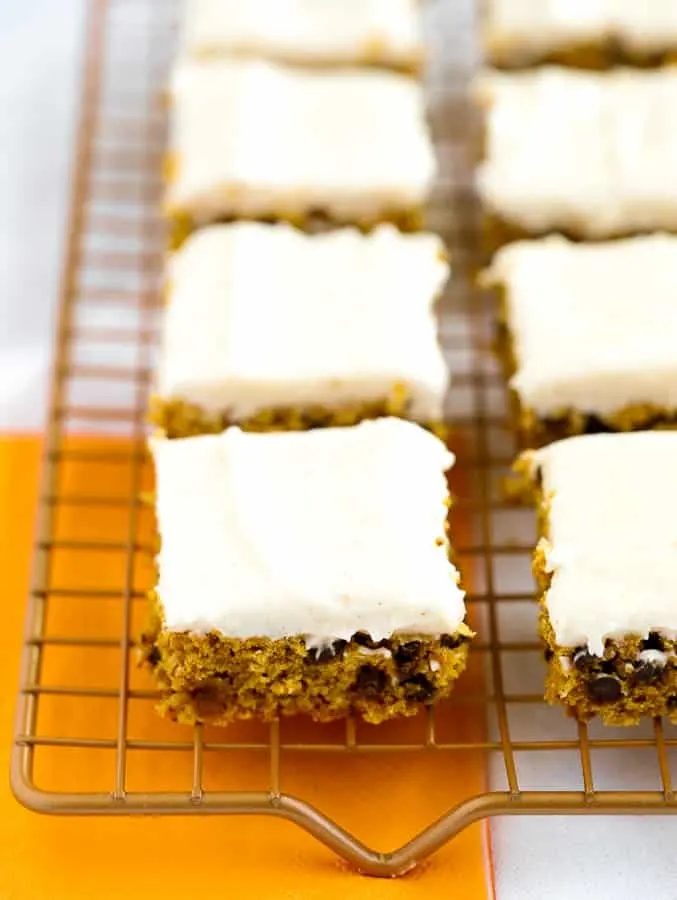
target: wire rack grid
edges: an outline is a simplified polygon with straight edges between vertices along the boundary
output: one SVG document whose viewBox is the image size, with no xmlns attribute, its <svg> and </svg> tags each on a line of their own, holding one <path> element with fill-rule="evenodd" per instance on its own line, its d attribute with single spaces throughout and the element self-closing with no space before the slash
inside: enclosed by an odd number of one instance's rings
<svg viewBox="0 0 677 900">
<path fill-rule="evenodd" d="M 529 565 L 535 527 L 532 512 L 511 506 L 500 487 L 517 449 L 510 430 L 506 394 L 492 351 L 493 303 L 472 288 L 476 210 L 470 189 L 474 142 L 466 108 L 468 77 L 473 69 L 473 4 L 430 0 L 425 13 L 433 51 L 430 76 L 431 117 L 443 175 L 430 217 L 450 244 L 456 274 L 441 309 L 441 335 L 455 379 L 449 407 L 457 459 L 452 537 L 470 591 L 468 602 L 479 635 L 472 652 L 473 663 L 450 701 L 411 722 L 373 729 L 351 720 L 340 726 L 281 723 L 222 730 L 188 729 L 157 721 L 150 707 L 157 695 L 135 667 L 134 650 L 152 570 L 153 524 L 142 495 L 148 484 L 145 417 L 157 329 L 165 235 L 157 214 L 166 118 L 160 98 L 174 44 L 175 4 L 161 0 L 91 0 L 89 16 L 70 223 L 60 309 L 33 578 L 28 607 L 11 776 L 14 793 L 28 808 L 56 814 L 264 814 L 291 819 L 367 875 L 401 875 L 472 823 L 493 815 L 676 812 L 672 774 L 677 736 L 658 720 L 632 732 L 578 724 L 542 704 L 543 673 Z M 386 853 L 376 851 L 322 810 L 322 795 L 298 778 L 288 791 L 285 763 L 301 757 L 343 761 L 357 772 L 364 759 L 405 758 L 409 778 L 443 759 L 450 768 L 464 765 L 469 753 L 480 761 L 491 786 L 459 798 L 440 794 L 443 807 L 428 822 L 412 823 L 415 835 Z M 396 789 L 387 771 L 369 787 L 380 802 Z M 171 788 L 163 789 L 149 776 L 171 758 Z M 262 784 L 248 790 L 240 773 L 258 765 Z M 536 757 L 551 762 L 546 783 L 534 776 Z M 56 754 L 74 774 L 69 780 L 51 762 Z M 561 764 L 571 777 L 561 784 L 551 775 Z M 137 770 L 132 763 L 136 755 L 148 761 Z M 606 766 L 621 753 L 624 765 Z"/>
</svg>

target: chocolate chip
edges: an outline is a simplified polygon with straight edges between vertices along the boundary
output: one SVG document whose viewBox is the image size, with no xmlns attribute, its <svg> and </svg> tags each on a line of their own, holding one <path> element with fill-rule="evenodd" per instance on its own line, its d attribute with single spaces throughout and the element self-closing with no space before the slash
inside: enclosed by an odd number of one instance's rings
<svg viewBox="0 0 677 900">
<path fill-rule="evenodd" d="M 647 639 L 641 642 L 640 646 L 642 651 L 649 650 L 665 651 L 665 644 L 662 637 L 659 633 L 654 631 L 655 632 L 650 632 Z"/>
<path fill-rule="evenodd" d="M 368 664 L 361 666 L 358 672 L 355 687 L 362 693 L 369 695 L 380 694 L 385 690 L 388 682 L 388 676 L 383 670 L 375 666 Z"/>
<path fill-rule="evenodd" d="M 440 637 L 440 643 L 442 647 L 449 649 L 457 649 L 463 642 L 463 637 L 459 636 L 445 634 Z"/>
<path fill-rule="evenodd" d="M 609 422 L 596 416 L 589 416 L 587 420 L 586 432 L 592 434 L 613 433 L 616 429 Z"/>
<path fill-rule="evenodd" d="M 330 226 L 326 210 L 322 208 L 314 208 L 309 210 L 306 216 L 305 230 L 313 234 L 326 232 Z"/>
<path fill-rule="evenodd" d="M 159 664 L 161 659 L 161 655 L 160 651 L 157 646 L 153 646 L 147 656 L 147 660 L 151 667 L 155 667 Z"/>
<path fill-rule="evenodd" d="M 335 656 L 333 646 L 326 646 L 321 648 L 311 647 L 308 651 L 307 655 L 310 662 L 319 663 L 323 663 L 331 661 Z"/>
<path fill-rule="evenodd" d="M 369 649 L 377 649 L 388 646 L 388 641 L 384 639 L 377 641 L 373 640 L 370 634 L 363 631 L 353 633 L 351 640 L 359 646 L 365 647 Z"/>
<path fill-rule="evenodd" d="M 606 674 L 616 674 L 617 670 L 617 663 L 615 659 L 605 659 L 601 661 L 600 670 Z"/>
<path fill-rule="evenodd" d="M 657 681 L 663 676 L 667 662 L 667 657 L 662 651 L 654 649 L 646 649 L 641 652 L 634 666 L 633 680 L 638 683 L 647 683 Z"/>
<path fill-rule="evenodd" d="M 593 669 L 600 661 L 599 657 L 594 656 L 588 652 L 587 648 L 580 648 L 575 650 L 572 659 L 573 664 L 576 669 L 581 672 L 587 672 Z"/>
<path fill-rule="evenodd" d="M 608 433 L 615 430 L 608 422 L 595 415 L 588 415 L 586 418 L 585 429 L 585 433 L 592 434 Z"/>
<path fill-rule="evenodd" d="M 348 645 L 348 641 L 341 639 L 333 641 L 332 646 L 333 653 L 336 658 L 342 659 L 346 648 Z"/>
<path fill-rule="evenodd" d="M 600 675 L 589 681 L 586 686 L 588 695 L 591 700 L 597 703 L 612 703 L 620 699 L 622 695 L 622 691 L 621 684 L 618 678 L 610 675 Z"/>
<path fill-rule="evenodd" d="M 401 682 L 408 697 L 413 700 L 422 701 L 429 699 L 434 695 L 435 691 L 434 687 L 426 676 L 422 674 L 417 674 Z"/>
<path fill-rule="evenodd" d="M 543 652 L 544 658 L 547 663 L 548 663 L 553 659 L 554 655 L 554 651 L 548 647 Z"/>
<path fill-rule="evenodd" d="M 677 706 L 677 696 L 672 696 L 668 697 L 667 702 L 667 707 L 672 710 L 674 710 Z"/>
<path fill-rule="evenodd" d="M 422 645 L 420 641 L 409 641 L 402 644 L 392 652 L 395 661 L 398 666 L 403 667 L 415 662 L 420 656 Z"/>
</svg>

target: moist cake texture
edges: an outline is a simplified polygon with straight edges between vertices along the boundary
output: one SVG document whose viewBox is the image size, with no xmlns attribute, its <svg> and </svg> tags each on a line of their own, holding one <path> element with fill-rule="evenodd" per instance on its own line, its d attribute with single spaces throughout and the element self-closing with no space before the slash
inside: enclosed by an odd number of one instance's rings
<svg viewBox="0 0 677 900">
<path fill-rule="evenodd" d="M 495 65 L 516 67 L 551 61 L 577 66 L 597 68 L 624 62 L 654 66 L 677 53 L 677 3 L 673 0 L 651 0 L 643 3 L 636 0 L 508 0 L 485 0 L 483 39 L 486 57 Z"/>
<path fill-rule="evenodd" d="M 379 65 L 414 71 L 421 65 L 423 50 L 418 0 L 275 0 L 187 0 L 184 4 L 181 45 L 183 54 L 200 58 L 218 56 L 253 56 L 301 65 Z"/>
<path fill-rule="evenodd" d="M 386 220 L 416 229 L 435 173 L 435 161 L 427 126 L 423 89 L 416 80 L 394 72 L 361 69 L 331 70 L 296 69 L 261 61 L 216 60 L 205 62 L 183 60 L 176 66 L 171 83 L 170 148 L 165 210 L 182 235 L 197 225 L 236 218 L 288 221 L 305 225 L 317 215 L 333 224 L 354 224 L 366 229 Z"/>
<path fill-rule="evenodd" d="M 142 644 L 164 694 L 162 710 L 180 720 L 226 723 L 234 719 L 306 713 L 322 721 L 356 713 L 373 722 L 414 712 L 448 693 L 465 664 L 469 637 L 458 573 L 449 559 L 446 519 L 449 496 L 444 473 L 454 461 L 442 442 L 417 425 L 396 419 L 383 419 L 349 428 L 320 430 L 306 433 L 249 434 L 232 427 L 224 433 L 174 441 L 154 441 L 157 515 L 161 544 L 152 620 Z"/>
<path fill-rule="evenodd" d="M 169 259 L 167 299 L 151 420 L 169 437 L 219 431 L 236 422 L 251 430 L 346 424 L 390 412 L 432 425 L 442 420 L 448 373 L 438 341 L 435 303 L 450 273 L 441 240 L 432 234 L 403 235 L 391 226 L 381 226 L 368 236 L 349 228 L 312 236 L 288 226 L 243 222 L 200 229 Z"/>
<path fill-rule="evenodd" d="M 532 445 L 569 434 L 586 431 L 636 430 L 677 424 L 677 236 L 656 234 L 598 244 L 571 243 L 558 236 L 512 244 L 498 251 L 482 282 L 499 288 L 502 301 L 502 354 L 518 407 L 518 427 Z"/>
<path fill-rule="evenodd" d="M 476 94 L 484 109 L 484 158 L 478 170 L 478 190 L 491 227 L 491 244 L 518 236 L 539 236 L 556 230 L 581 240 L 597 240 L 663 230 L 677 231 L 677 67 L 654 70 L 617 69 L 600 74 L 553 67 L 544 68 L 520 73 L 485 72 L 477 81 Z"/>
<path fill-rule="evenodd" d="M 634 724 L 644 716 L 665 715 L 677 721 L 677 606 L 674 599 L 677 580 L 677 434 L 666 432 L 640 432 L 629 434 L 581 436 L 564 440 L 522 457 L 521 465 L 537 488 L 542 536 L 534 555 L 534 567 L 541 590 L 541 627 L 549 668 L 545 697 L 551 702 L 561 702 L 582 720 L 599 715 L 606 724 Z"/>
</svg>

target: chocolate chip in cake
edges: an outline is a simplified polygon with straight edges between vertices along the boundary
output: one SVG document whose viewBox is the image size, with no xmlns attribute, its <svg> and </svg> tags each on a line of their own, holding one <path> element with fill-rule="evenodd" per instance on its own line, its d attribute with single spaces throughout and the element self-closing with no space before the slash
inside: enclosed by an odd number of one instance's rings
<svg viewBox="0 0 677 900">
<path fill-rule="evenodd" d="M 394 660 L 399 667 L 406 666 L 416 661 L 420 656 L 422 645 L 420 641 L 413 641 L 404 642 L 398 648 L 393 651 Z"/>
<path fill-rule="evenodd" d="M 657 681 L 663 676 L 667 662 L 667 658 L 666 654 L 659 650 L 653 649 L 646 649 L 641 651 L 634 667 L 633 678 L 637 683 L 645 683 Z"/>
<path fill-rule="evenodd" d="M 657 632 L 654 631 L 649 633 L 647 640 L 642 641 L 640 647 L 642 651 L 650 650 L 661 651 L 666 650 L 664 641 L 661 635 Z"/>
<path fill-rule="evenodd" d="M 546 647 L 543 652 L 544 658 L 547 664 L 551 661 L 554 656 L 554 651 L 548 647 Z"/>
<path fill-rule="evenodd" d="M 594 702 L 599 703 L 613 703 L 620 699 L 622 695 L 622 690 L 620 680 L 614 676 L 608 675 L 600 675 L 592 679 L 587 683 L 586 687 L 589 698 Z"/>
<path fill-rule="evenodd" d="M 576 669 L 581 672 L 587 672 L 598 666 L 601 661 L 600 658 L 593 655 L 588 652 L 587 648 L 583 647 L 575 650 L 572 659 L 573 664 Z"/>
<path fill-rule="evenodd" d="M 388 647 L 389 643 L 386 639 L 384 639 L 377 641 L 373 640 L 370 634 L 363 631 L 353 633 L 351 640 L 359 646 L 365 647 L 369 649 L 378 649 L 384 647 Z"/>
<path fill-rule="evenodd" d="M 311 208 L 306 215 L 305 230 L 312 234 L 320 234 L 329 230 L 330 224 L 327 212 L 324 208 Z"/>
<path fill-rule="evenodd" d="M 542 490 L 544 485 L 542 466 L 536 465 L 533 471 L 533 480 L 538 490 Z"/>
<path fill-rule="evenodd" d="M 147 656 L 147 660 L 150 666 L 155 667 L 158 665 L 161 659 L 161 655 L 160 651 L 157 646 L 153 646 L 149 652 Z"/>
<path fill-rule="evenodd" d="M 338 658 L 342 659 L 346 648 L 348 645 L 348 641 L 342 639 L 338 639 L 332 642 L 332 647 L 333 655 Z"/>
<path fill-rule="evenodd" d="M 375 666 L 368 664 L 360 666 L 355 684 L 356 689 L 362 693 L 369 695 L 381 694 L 385 689 L 388 683 L 388 676 L 383 670 Z"/>
<path fill-rule="evenodd" d="M 337 657 L 341 658 L 348 642 L 336 640 L 330 646 L 318 647 L 312 647 L 308 649 L 307 655 L 310 662 L 323 663 L 328 662 Z"/>
<path fill-rule="evenodd" d="M 610 433 L 616 430 L 605 420 L 595 415 L 589 415 L 585 417 L 585 426 L 584 431 L 588 434 L 593 434 Z"/>
<path fill-rule="evenodd" d="M 440 637 L 440 645 L 445 648 L 450 649 L 457 649 L 464 642 L 465 638 L 460 635 L 451 635 L 445 634 Z"/>
<path fill-rule="evenodd" d="M 426 676 L 422 674 L 417 674 L 401 682 L 408 697 L 415 700 L 422 701 L 430 699 L 434 695 L 435 690 L 432 684 Z"/>
</svg>

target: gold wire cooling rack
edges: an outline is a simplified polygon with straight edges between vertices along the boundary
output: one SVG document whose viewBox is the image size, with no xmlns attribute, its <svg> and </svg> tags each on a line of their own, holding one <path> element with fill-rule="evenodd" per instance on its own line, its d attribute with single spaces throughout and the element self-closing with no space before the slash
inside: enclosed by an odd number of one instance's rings
<svg viewBox="0 0 677 900">
<path fill-rule="evenodd" d="M 173 49 L 175 11 L 170 0 L 94 0 L 89 5 L 81 113 L 41 495 L 34 571 L 28 606 L 11 776 L 14 793 L 28 808 L 56 814 L 142 815 L 264 814 L 292 820 L 367 875 L 397 875 L 406 872 L 475 821 L 498 815 L 535 814 L 669 813 L 677 811 L 670 766 L 677 738 L 660 720 L 632 732 L 581 725 L 544 706 L 529 559 L 535 528 L 531 512 L 510 506 L 500 488 L 516 450 L 509 426 L 505 391 L 492 352 L 492 302 L 471 289 L 475 211 L 469 187 L 473 145 L 465 107 L 467 78 L 473 67 L 471 3 L 429 2 L 426 14 L 433 45 L 430 85 L 432 117 L 444 179 L 430 215 L 449 240 L 457 273 L 441 311 L 442 337 L 455 377 L 448 411 L 455 424 L 454 447 L 458 456 L 452 536 L 470 592 L 469 605 L 479 636 L 472 650 L 473 664 L 450 701 L 415 722 L 369 730 L 354 720 L 332 728 L 285 723 L 220 730 L 182 728 L 156 719 L 151 708 L 155 691 L 139 675 L 134 659 L 134 637 L 141 625 L 153 543 L 152 522 L 141 497 L 148 484 L 144 420 L 154 352 L 165 236 L 157 215 L 160 165 L 165 143 L 165 117 L 160 95 Z M 423 772 L 443 758 L 451 773 L 466 765 L 470 755 L 492 783 L 447 799 L 438 817 L 414 825 L 415 836 L 390 853 L 373 850 L 322 810 L 322 787 L 295 778 L 295 792 L 286 792 L 285 766 L 291 758 L 323 758 L 328 773 L 340 760 L 357 771 L 364 758 L 408 758 L 408 773 Z M 528 766 L 544 755 L 555 766 L 566 757 L 575 770 L 576 787 L 553 780 L 534 788 Z M 653 783 L 633 790 L 630 774 L 638 754 L 649 754 Z M 180 756 L 188 765 L 171 765 L 171 788 L 163 789 L 147 773 Z M 262 784 L 251 790 L 237 780 L 255 762 L 263 765 Z M 370 785 L 374 801 L 395 789 L 386 764 L 380 785 Z M 213 773 L 236 757 L 241 761 L 229 783 L 214 781 Z M 616 752 L 628 760 L 610 780 L 605 763 Z M 152 761 L 134 773 L 133 755 L 146 754 Z"/>
</svg>

